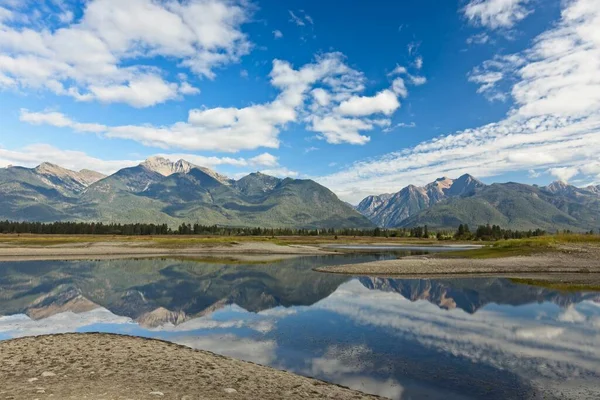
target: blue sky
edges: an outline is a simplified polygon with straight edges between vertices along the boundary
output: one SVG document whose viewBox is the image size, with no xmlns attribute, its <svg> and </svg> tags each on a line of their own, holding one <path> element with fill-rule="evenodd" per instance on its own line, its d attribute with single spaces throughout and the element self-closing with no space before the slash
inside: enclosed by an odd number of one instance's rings
<svg viewBox="0 0 600 400">
<path fill-rule="evenodd" d="M 190 0 L 186 1 L 118 0 L 0 0 L 0 167 L 10 164 L 32 166 L 46 160 L 72 169 L 91 168 L 107 174 L 156 154 L 175 160 L 183 158 L 236 178 L 257 169 L 274 175 L 316 179 L 350 202 L 358 202 L 364 195 L 396 191 L 409 183 L 423 184 L 443 175 L 455 177 L 468 172 L 487 182 L 514 180 L 542 184 L 559 178 L 577 185 L 600 184 L 600 0 L 350 1 L 340 7 L 340 2 L 303 0 Z"/>
</svg>

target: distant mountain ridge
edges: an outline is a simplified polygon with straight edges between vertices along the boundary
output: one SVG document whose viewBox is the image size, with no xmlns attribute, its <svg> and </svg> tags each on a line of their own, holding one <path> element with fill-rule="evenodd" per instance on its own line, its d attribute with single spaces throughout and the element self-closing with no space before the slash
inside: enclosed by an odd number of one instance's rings
<svg viewBox="0 0 600 400">
<path fill-rule="evenodd" d="M 372 223 L 346 203 L 339 200 L 333 192 L 311 180 L 282 179 L 255 172 L 236 181 L 207 168 L 195 165 L 184 160 L 173 161 L 160 157 L 152 157 L 136 166 L 122 169 L 109 176 L 87 170 L 76 172 L 48 163 L 43 163 L 35 168 L 14 167 L 0 168 L 0 219 L 47 222 L 56 221 L 86 221 L 128 223 L 144 222 L 149 223 L 165 223 L 174 226 L 184 223 L 200 223 L 206 225 L 311 228 L 360 228 L 373 227 Z"/>
<path fill-rule="evenodd" d="M 396 193 L 376 196 L 368 196 L 355 208 L 378 226 L 388 228 L 427 225 L 432 228 L 443 229 L 455 229 L 462 222 L 474 227 L 478 225 L 495 224 L 508 229 L 534 229 L 539 228 L 551 231 L 568 229 L 576 231 L 595 229 L 600 229 L 600 185 L 580 188 L 558 181 L 544 187 L 516 183 L 512 182 L 487 185 L 470 175 L 466 174 L 456 179 L 444 177 L 422 187 L 411 185 L 407 186 Z"/>
</svg>

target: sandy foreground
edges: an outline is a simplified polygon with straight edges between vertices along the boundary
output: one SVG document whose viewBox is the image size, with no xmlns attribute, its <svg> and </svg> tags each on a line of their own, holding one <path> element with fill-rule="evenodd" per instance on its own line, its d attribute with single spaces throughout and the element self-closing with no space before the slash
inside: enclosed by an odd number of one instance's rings
<svg viewBox="0 0 600 400">
<path fill-rule="evenodd" d="M 322 272 L 348 274 L 416 276 L 441 275 L 487 275 L 540 274 L 579 274 L 600 273 L 600 247 L 570 248 L 565 246 L 561 251 L 544 253 L 527 256 L 516 256 L 482 259 L 452 258 L 445 258 L 439 255 L 410 256 L 392 260 L 385 260 L 355 264 L 316 268 L 315 270 Z"/>
<path fill-rule="evenodd" d="M 88 334 L 67 334 L 22 338 L 0 342 L 0 399 L 170 399 L 185 400 L 218 399 L 374 399 L 379 397 L 364 394 L 339 386 L 254 364 L 158 340 L 116 335 L 92 333 Z"/>
<path fill-rule="evenodd" d="M 74 244 L 43 246 L 24 246 L 0 244 L 0 261 L 53 260 L 62 260 L 87 258 L 102 259 L 154 257 L 185 256 L 191 257 L 196 256 L 226 257 L 234 255 L 238 258 L 243 255 L 248 261 L 252 261 L 253 256 L 259 256 L 262 261 L 265 255 L 269 255 L 276 259 L 280 259 L 284 256 L 317 255 L 335 254 L 335 252 L 320 248 L 316 246 L 298 245 L 279 245 L 268 242 L 243 242 L 224 245 L 197 245 L 180 248 L 172 248 L 156 246 L 149 246 L 145 243 L 125 242 L 116 242 L 94 242 Z"/>
</svg>

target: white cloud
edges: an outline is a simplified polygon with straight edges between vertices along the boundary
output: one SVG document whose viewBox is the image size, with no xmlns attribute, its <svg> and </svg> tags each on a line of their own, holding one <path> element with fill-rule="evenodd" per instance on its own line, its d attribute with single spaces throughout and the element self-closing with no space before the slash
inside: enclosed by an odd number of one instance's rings
<svg viewBox="0 0 600 400">
<path fill-rule="evenodd" d="M 419 86 L 425 84 L 427 81 L 425 77 L 419 76 L 410 76 L 410 79 L 411 83 L 417 86 Z"/>
<path fill-rule="evenodd" d="M 288 10 L 290 17 L 290 22 L 291 22 L 298 26 L 305 26 L 307 23 L 311 25 L 314 25 L 314 21 L 313 21 L 312 17 L 307 14 L 302 10 L 301 10 L 297 13 L 292 12 L 294 11 Z"/>
<path fill-rule="evenodd" d="M 312 124 L 310 129 L 321 133 L 324 139 L 333 144 L 347 143 L 354 144 L 365 144 L 371 139 L 367 136 L 360 134 L 361 131 L 372 130 L 375 126 L 368 121 L 356 118 L 346 118 L 339 116 L 330 115 L 322 117 L 312 117 Z"/>
<path fill-rule="evenodd" d="M 305 24 L 304 20 L 295 14 L 293 11 L 289 10 L 288 10 L 290 17 L 290 22 L 292 22 L 298 26 L 304 26 Z"/>
<path fill-rule="evenodd" d="M 271 167 L 278 166 L 278 158 L 268 153 L 263 153 L 259 155 L 254 157 L 249 160 L 249 165 L 254 165 Z"/>
<path fill-rule="evenodd" d="M 48 162 L 59 165 L 65 168 L 73 170 L 89 169 L 108 174 L 112 173 L 119 169 L 138 164 L 140 160 L 104 160 L 90 156 L 84 152 L 72 150 L 63 150 L 47 144 L 33 144 L 18 150 L 10 150 L 0 147 L 0 167 L 11 165 L 34 167 L 38 165 L 42 162 Z"/>
<path fill-rule="evenodd" d="M 179 91 L 181 94 L 188 95 L 199 94 L 200 92 L 199 88 L 194 87 L 187 82 L 182 82 L 180 86 Z"/>
<path fill-rule="evenodd" d="M 278 39 L 283 37 L 283 33 L 279 30 L 275 30 L 271 33 L 273 33 L 275 39 Z"/>
<path fill-rule="evenodd" d="M 492 29 L 506 28 L 510 28 L 520 21 L 527 17 L 533 11 L 525 6 L 530 0 L 471 0 L 463 10 L 464 14 L 472 23 Z"/>
<path fill-rule="evenodd" d="M 579 173 L 579 168 L 575 167 L 558 167 L 554 168 L 550 168 L 548 171 L 550 174 L 558 178 L 560 181 L 567 182 Z"/>
<path fill-rule="evenodd" d="M 497 57 L 484 64 L 479 73 L 498 71 L 515 83 L 508 92 L 516 103 L 505 119 L 498 122 L 425 141 L 414 147 L 388 154 L 378 158 L 357 162 L 345 170 L 316 179 L 333 190 L 345 200 L 354 202 L 371 193 L 383 193 L 399 189 L 408 184 L 425 184 L 443 175 L 456 176 L 467 172 L 482 178 L 513 171 L 527 171 L 531 169 L 570 168 L 564 171 L 580 170 L 592 182 L 598 181 L 598 172 L 585 170 L 585 166 L 596 162 L 600 149 L 600 36 L 597 28 L 600 24 L 600 8 L 597 0 L 579 0 L 567 2 L 560 21 L 552 28 L 535 39 L 531 48 L 521 53 Z M 496 85 L 500 82 L 493 76 L 480 79 L 482 85 Z M 497 86 L 489 86 L 484 92 Z"/>
<path fill-rule="evenodd" d="M 470 45 L 473 44 L 484 44 L 488 43 L 489 40 L 490 42 L 490 38 L 488 34 L 484 32 L 481 33 L 473 35 L 468 38 L 467 37 L 466 43 Z"/>
<path fill-rule="evenodd" d="M 417 69 L 421 69 L 423 65 L 423 58 L 420 56 L 418 56 L 415 60 L 415 66 Z"/>
<path fill-rule="evenodd" d="M 299 172 L 291 170 L 287 168 L 283 167 L 278 167 L 280 168 L 262 169 L 259 172 L 269 175 L 282 178 L 288 178 L 286 177 L 294 178 L 300 176 Z"/>
<path fill-rule="evenodd" d="M 362 132 L 391 125 L 388 118 L 400 105 L 395 93 L 388 88 L 371 97 L 358 95 L 365 89 L 363 74 L 347 66 L 341 53 L 327 53 L 317 57 L 316 61 L 295 69 L 287 62 L 275 59 L 270 76 L 272 85 L 281 92 L 272 102 L 239 108 L 229 107 L 201 108 L 189 110 L 187 122 L 177 122 L 167 126 L 135 125 L 111 126 L 78 122 L 58 112 L 39 112 L 21 111 L 21 120 L 37 125 L 46 124 L 82 132 L 93 132 L 109 138 L 130 139 L 152 147 L 234 152 L 262 147 L 278 148 L 279 144 L 278 134 L 289 123 L 301 121 L 309 125 L 307 129 L 318 133 L 320 137 L 333 144 L 345 143 L 364 144 L 371 139 Z M 107 91 L 103 96 L 127 96 L 130 92 L 124 89 Z M 371 117 L 381 113 L 387 118 L 375 119 Z M 398 95 L 406 96 L 406 90 Z M 310 100 L 307 108 L 306 98 Z"/>
<path fill-rule="evenodd" d="M 395 94 L 405 99 L 408 95 L 408 91 L 406 87 L 404 79 L 400 77 L 398 77 L 393 80 L 392 85 L 392 89 Z"/>
<path fill-rule="evenodd" d="M 398 65 L 389 73 L 388 72 L 388 76 L 392 76 L 405 74 L 407 73 L 407 69 L 405 67 Z"/>
<path fill-rule="evenodd" d="M 14 9 L 8 14 L 3 7 L 0 19 L 0 88 L 45 89 L 59 95 L 71 96 L 80 101 L 122 102 L 138 107 L 146 107 L 174 99 L 181 95 L 198 93 L 185 84 L 181 85 L 166 80 L 163 71 L 149 63 L 154 57 L 166 57 L 178 62 L 180 67 L 186 67 L 198 75 L 214 78 L 215 69 L 238 60 L 250 50 L 251 45 L 240 27 L 250 18 L 249 3 L 241 0 L 191 0 L 185 3 L 171 2 L 160 3 L 150 0 L 91 0 L 85 4 L 83 15 L 74 23 L 71 10 L 64 10 L 60 17 L 64 26 L 57 28 L 44 19 L 30 24 L 21 22 L 31 10 Z"/>
<path fill-rule="evenodd" d="M 353 96 L 340 104 L 337 110 L 341 115 L 352 116 L 363 116 L 381 113 L 385 115 L 390 115 L 400 107 L 400 104 L 395 93 L 390 90 L 384 90 L 371 97 L 365 96 Z"/>
</svg>

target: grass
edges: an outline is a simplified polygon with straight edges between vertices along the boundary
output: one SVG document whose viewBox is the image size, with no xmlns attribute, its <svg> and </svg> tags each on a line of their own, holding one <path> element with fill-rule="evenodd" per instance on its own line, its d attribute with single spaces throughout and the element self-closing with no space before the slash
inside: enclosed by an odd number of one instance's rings
<svg viewBox="0 0 600 400">
<path fill-rule="evenodd" d="M 439 255 L 440 257 L 449 258 L 459 258 L 482 259 L 516 256 L 527 256 L 542 253 L 561 251 L 560 245 L 575 244 L 600 245 L 600 235 L 560 234 L 552 235 L 522 239 L 501 240 L 485 247 L 478 249 L 455 251 Z"/>
<path fill-rule="evenodd" d="M 600 291 L 600 284 L 596 283 L 586 284 L 578 283 L 560 282 L 556 282 L 544 280 L 529 279 L 519 278 L 511 278 L 510 281 L 514 283 L 546 288 L 566 292 L 596 291 Z"/>
</svg>

